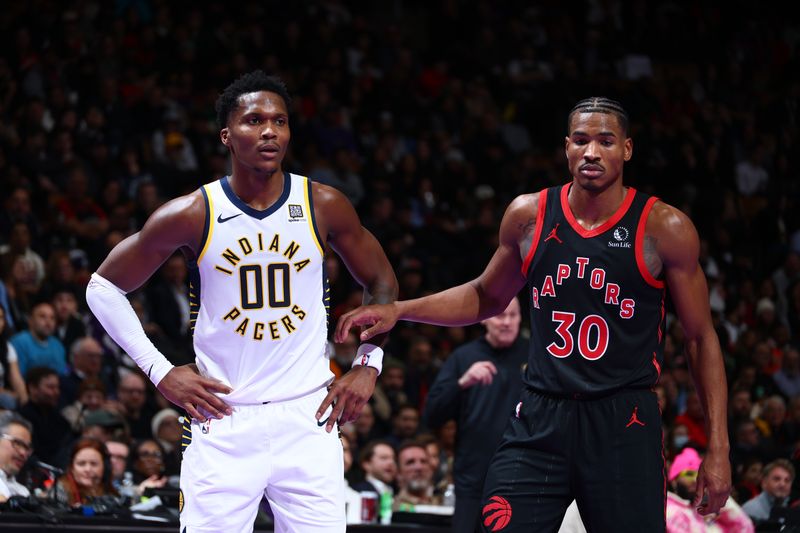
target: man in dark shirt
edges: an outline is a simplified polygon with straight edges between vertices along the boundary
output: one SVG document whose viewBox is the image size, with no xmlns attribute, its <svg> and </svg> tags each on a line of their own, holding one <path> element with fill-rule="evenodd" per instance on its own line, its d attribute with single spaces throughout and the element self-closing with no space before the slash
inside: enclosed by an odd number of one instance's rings
<svg viewBox="0 0 800 533">
<path fill-rule="evenodd" d="M 102 374 L 103 366 L 103 349 L 99 342 L 92 337 L 83 337 L 74 341 L 70 346 L 70 370 L 67 375 L 61 377 L 60 386 L 60 399 L 59 406 L 63 407 L 77 401 L 81 383 L 88 378 L 96 378 L 102 381 L 106 391 L 112 390 L 112 384 L 110 379 Z"/>
<path fill-rule="evenodd" d="M 461 533 L 479 531 L 479 520 L 482 486 L 489 462 L 501 438 L 507 422 L 518 400 L 522 386 L 522 371 L 528 355 L 528 340 L 519 338 L 521 317 L 519 300 L 513 298 L 504 312 L 482 322 L 486 329 L 485 335 L 456 349 L 447 359 L 440 371 L 429 393 L 424 415 L 428 426 L 438 428 L 451 418 L 457 421 L 456 447 L 453 473 L 456 496 L 456 504 L 451 530 Z"/>
<path fill-rule="evenodd" d="M 19 409 L 20 414 L 32 424 L 33 430 L 33 439 L 32 443 L 35 457 L 44 462 L 58 466 L 63 466 L 69 453 L 70 443 L 74 437 L 69 423 L 60 413 L 57 408 L 59 400 L 60 387 L 58 374 L 52 369 L 48 367 L 33 367 L 26 375 L 26 386 L 30 400 Z"/>
<path fill-rule="evenodd" d="M 140 373 L 129 373 L 121 378 L 117 393 L 118 399 L 123 409 L 123 415 L 130 428 L 131 436 L 135 439 L 144 439 L 153 438 L 151 424 L 155 411 L 147 402 L 147 392 L 145 379 Z"/>
</svg>

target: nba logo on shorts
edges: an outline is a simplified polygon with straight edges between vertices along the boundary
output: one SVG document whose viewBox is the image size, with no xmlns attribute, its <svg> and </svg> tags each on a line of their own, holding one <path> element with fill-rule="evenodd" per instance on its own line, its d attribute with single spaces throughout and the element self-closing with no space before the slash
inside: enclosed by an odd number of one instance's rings
<svg viewBox="0 0 800 533">
<path fill-rule="evenodd" d="M 210 430 L 211 419 L 209 417 L 203 424 L 201 428 L 202 433 L 204 434 L 208 434 Z"/>
</svg>

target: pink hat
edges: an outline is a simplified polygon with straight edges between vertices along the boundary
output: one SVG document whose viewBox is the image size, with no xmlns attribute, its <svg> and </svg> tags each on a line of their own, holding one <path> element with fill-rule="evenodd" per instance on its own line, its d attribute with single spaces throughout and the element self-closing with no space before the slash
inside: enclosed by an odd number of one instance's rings
<svg viewBox="0 0 800 533">
<path fill-rule="evenodd" d="M 682 472 L 687 470 L 698 471 L 702 461 L 698 453 L 695 449 L 686 447 L 678 456 L 676 456 L 669 469 L 668 479 L 671 481 L 677 477 Z"/>
</svg>

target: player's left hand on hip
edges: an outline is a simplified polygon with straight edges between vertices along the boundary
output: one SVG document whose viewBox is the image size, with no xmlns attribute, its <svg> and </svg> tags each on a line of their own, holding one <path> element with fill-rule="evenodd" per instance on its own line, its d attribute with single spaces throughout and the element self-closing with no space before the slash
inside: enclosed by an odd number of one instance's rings
<svg viewBox="0 0 800 533">
<path fill-rule="evenodd" d="M 332 383 L 316 414 L 316 418 L 319 422 L 329 406 L 333 406 L 331 413 L 326 424 L 326 431 L 330 433 L 338 419 L 341 424 L 357 419 L 363 406 L 369 399 L 374 389 L 378 373 L 376 369 L 368 366 L 356 366 L 340 378 Z"/>
<path fill-rule="evenodd" d="M 726 502 L 731 490 L 731 478 L 730 465 L 727 454 L 708 451 L 698 471 L 696 494 L 693 505 L 701 515 L 707 515 L 719 512 Z"/>
</svg>

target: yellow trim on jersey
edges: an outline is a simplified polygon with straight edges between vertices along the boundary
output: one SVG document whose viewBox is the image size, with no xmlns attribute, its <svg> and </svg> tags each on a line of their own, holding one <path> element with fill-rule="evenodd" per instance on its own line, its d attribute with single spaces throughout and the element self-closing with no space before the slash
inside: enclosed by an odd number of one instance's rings
<svg viewBox="0 0 800 533">
<path fill-rule="evenodd" d="M 210 241 L 211 243 L 214 227 L 214 213 L 213 198 L 210 189 L 211 184 L 207 184 L 202 187 L 205 189 L 205 196 L 208 202 L 208 232 L 204 243 L 202 243 L 201 251 L 197 258 L 197 263 L 199 264 L 208 248 Z"/>
<path fill-rule="evenodd" d="M 321 244 L 318 239 L 314 226 L 314 215 L 309 197 L 309 192 L 310 186 L 308 178 L 303 177 L 303 187 L 305 206 L 306 211 L 309 215 L 307 217 L 311 236 L 319 251 L 320 255 L 324 257 L 324 251 Z"/>
</svg>

